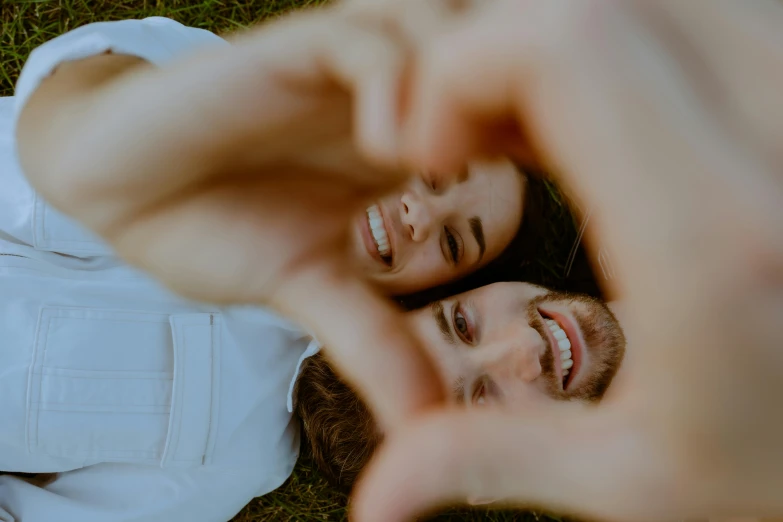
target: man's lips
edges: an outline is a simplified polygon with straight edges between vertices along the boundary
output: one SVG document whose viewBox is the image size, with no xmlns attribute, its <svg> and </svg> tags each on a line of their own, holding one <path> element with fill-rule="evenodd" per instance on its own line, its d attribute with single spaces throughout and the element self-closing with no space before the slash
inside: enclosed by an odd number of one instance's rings
<svg viewBox="0 0 783 522">
<path fill-rule="evenodd" d="M 580 374 L 584 357 L 584 343 L 579 329 L 575 321 L 568 315 L 551 310 L 546 310 L 542 308 L 538 311 L 544 319 L 545 323 L 544 327 L 550 346 L 554 360 L 555 372 L 564 391 L 572 387 L 572 383 L 574 383 Z M 573 364 L 565 381 L 563 371 L 560 352 L 557 340 L 551 330 L 546 324 L 546 319 L 554 320 L 565 333 L 571 345 L 571 357 Z"/>
</svg>

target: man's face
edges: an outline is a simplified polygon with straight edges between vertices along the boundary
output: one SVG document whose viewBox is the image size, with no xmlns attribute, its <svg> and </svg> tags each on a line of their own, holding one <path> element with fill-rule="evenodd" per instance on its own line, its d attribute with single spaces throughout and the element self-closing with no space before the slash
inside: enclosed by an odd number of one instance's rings
<svg viewBox="0 0 783 522">
<path fill-rule="evenodd" d="M 512 240 L 520 225 L 522 215 L 524 180 L 522 175 L 509 161 L 474 163 L 467 172 L 454 181 L 431 185 L 419 176 L 415 176 L 403 191 L 378 201 L 356 218 L 352 238 L 354 255 L 368 278 L 390 294 L 401 295 L 437 286 L 460 278 L 476 270 L 499 255 Z"/>
<path fill-rule="evenodd" d="M 625 338 L 617 320 L 605 304 L 588 296 L 559 293 L 526 283 L 497 283 L 435 303 L 425 308 L 410 312 L 409 316 L 426 349 L 451 387 L 453 401 L 469 406 L 496 405 L 512 409 L 529 409 L 547 405 L 554 400 L 575 400 L 595 401 L 602 397 L 619 367 L 625 351 Z"/>
</svg>

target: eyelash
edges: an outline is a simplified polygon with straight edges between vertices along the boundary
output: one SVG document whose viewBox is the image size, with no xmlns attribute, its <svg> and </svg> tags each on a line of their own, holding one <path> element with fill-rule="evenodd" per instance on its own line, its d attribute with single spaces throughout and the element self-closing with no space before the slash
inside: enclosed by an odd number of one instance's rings
<svg viewBox="0 0 783 522">
<path fill-rule="evenodd" d="M 444 227 L 444 232 L 449 252 L 451 257 L 451 261 L 455 264 L 459 263 L 461 259 L 461 240 L 454 234 L 450 231 L 448 227 Z"/>
<path fill-rule="evenodd" d="M 453 309 L 453 319 L 452 317 L 453 328 L 455 332 L 460 338 L 464 342 L 468 344 L 473 344 L 474 338 L 473 328 L 459 303 L 456 303 Z M 465 334 L 460 330 L 457 325 L 460 318 L 464 323 Z"/>
</svg>

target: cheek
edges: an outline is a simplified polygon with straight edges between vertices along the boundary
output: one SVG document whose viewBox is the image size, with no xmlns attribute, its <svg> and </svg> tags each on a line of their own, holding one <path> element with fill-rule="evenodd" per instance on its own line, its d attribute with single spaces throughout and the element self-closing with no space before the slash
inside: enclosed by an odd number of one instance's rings
<svg viewBox="0 0 783 522">
<path fill-rule="evenodd" d="M 426 324 L 420 324 L 417 333 L 423 349 L 433 362 L 441 377 L 448 387 L 452 387 L 456 382 L 461 374 L 461 360 L 457 349 L 446 342 L 433 320 L 428 320 Z"/>
<path fill-rule="evenodd" d="M 409 284 L 416 291 L 428 289 L 454 280 L 459 276 L 453 268 L 445 262 L 439 245 L 434 241 L 428 241 L 424 244 L 415 244 L 407 245 L 404 257 L 399 260 L 400 265 L 398 270 L 393 275 L 402 285 Z"/>
<path fill-rule="evenodd" d="M 510 393 L 503 407 L 516 414 L 522 415 L 542 411 L 544 412 L 550 410 L 558 401 L 551 397 L 545 389 L 545 386 L 537 385 L 540 383 L 530 383 L 526 386 L 520 387 Z"/>
<path fill-rule="evenodd" d="M 449 345 L 443 340 L 439 331 L 434 331 L 427 338 L 422 339 L 423 347 L 425 351 L 438 368 L 443 378 L 450 382 L 456 372 L 456 365 L 448 350 L 444 347 Z"/>
</svg>

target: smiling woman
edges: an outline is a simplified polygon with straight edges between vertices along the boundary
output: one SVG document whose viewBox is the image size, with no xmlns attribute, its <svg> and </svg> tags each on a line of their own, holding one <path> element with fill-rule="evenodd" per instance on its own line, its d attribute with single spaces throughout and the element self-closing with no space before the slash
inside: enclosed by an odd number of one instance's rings
<svg viewBox="0 0 783 522">
<path fill-rule="evenodd" d="M 457 280 L 479 269 L 498 257 L 508 246 L 520 228 L 527 185 L 525 176 L 508 160 L 474 163 L 454 182 L 438 182 L 426 180 L 424 176 L 415 176 L 402 191 L 385 197 L 371 205 L 355 219 L 353 249 L 358 263 L 372 281 L 389 294 L 398 295 L 407 294 Z"/>
</svg>

